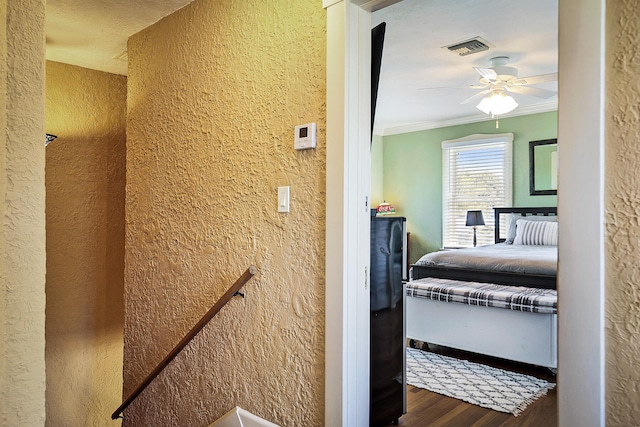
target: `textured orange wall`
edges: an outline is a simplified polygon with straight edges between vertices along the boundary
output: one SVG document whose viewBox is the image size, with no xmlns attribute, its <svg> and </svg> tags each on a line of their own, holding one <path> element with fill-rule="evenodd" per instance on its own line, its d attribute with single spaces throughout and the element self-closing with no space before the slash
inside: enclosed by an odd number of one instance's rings
<svg viewBox="0 0 640 427">
<path fill-rule="evenodd" d="M 44 104 L 45 0 L 3 0 L 0 4 L 0 105 L 0 131 L 0 203 L 2 207 L 0 224 L 0 426 L 43 426 L 45 418 L 45 218 L 45 198 Z"/>
<path fill-rule="evenodd" d="M 618 0 L 607 2 L 607 101 L 606 184 L 607 265 L 606 272 L 607 296 L 606 313 L 607 353 L 606 366 L 607 426 L 640 426 L 640 401 L 639 396 L 640 372 L 637 367 L 640 350 L 640 225 L 640 176 L 638 169 L 640 157 L 640 10 L 636 0 Z"/>
<path fill-rule="evenodd" d="M 325 13 L 320 0 L 197 1 L 129 39 L 126 226 L 124 390 L 127 396 L 251 263 L 260 271 L 245 287 L 246 299 L 234 298 L 130 407 L 125 413 L 125 426 L 205 426 L 236 405 L 284 426 L 323 426 L 324 398 L 324 338 L 325 62 Z M 318 149 L 299 152 L 293 150 L 293 126 L 310 122 L 318 124 Z M 277 186 L 291 186 L 291 213 L 277 213 Z"/>
<path fill-rule="evenodd" d="M 46 296 L 47 426 L 86 426 L 111 424 L 110 415 L 122 401 L 123 310 L 125 151 L 126 107 L 126 77 L 53 62 L 47 62 L 46 81 L 46 129 L 59 137 L 46 148 L 47 275 Z"/>
</svg>

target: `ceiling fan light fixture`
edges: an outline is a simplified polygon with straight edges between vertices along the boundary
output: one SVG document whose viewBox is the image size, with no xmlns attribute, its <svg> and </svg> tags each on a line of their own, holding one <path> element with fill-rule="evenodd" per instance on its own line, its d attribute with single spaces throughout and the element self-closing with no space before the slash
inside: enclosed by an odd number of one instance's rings
<svg viewBox="0 0 640 427">
<path fill-rule="evenodd" d="M 491 114 L 492 117 L 508 113 L 514 110 L 519 104 L 510 96 L 501 91 L 495 91 L 489 96 L 482 99 L 476 107 L 486 114 Z"/>
</svg>

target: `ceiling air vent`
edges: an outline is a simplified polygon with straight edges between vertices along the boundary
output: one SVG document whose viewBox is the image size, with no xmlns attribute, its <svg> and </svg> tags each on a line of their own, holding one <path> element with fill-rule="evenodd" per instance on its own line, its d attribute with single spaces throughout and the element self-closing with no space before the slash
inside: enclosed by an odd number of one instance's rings
<svg viewBox="0 0 640 427">
<path fill-rule="evenodd" d="M 125 61 L 125 62 L 128 61 L 128 52 L 126 49 L 119 54 L 114 57 L 113 58 L 113 59 Z"/>
<path fill-rule="evenodd" d="M 494 46 L 485 40 L 479 37 L 477 37 L 467 40 L 443 47 L 456 54 L 460 56 L 464 56 L 488 50 Z"/>
</svg>

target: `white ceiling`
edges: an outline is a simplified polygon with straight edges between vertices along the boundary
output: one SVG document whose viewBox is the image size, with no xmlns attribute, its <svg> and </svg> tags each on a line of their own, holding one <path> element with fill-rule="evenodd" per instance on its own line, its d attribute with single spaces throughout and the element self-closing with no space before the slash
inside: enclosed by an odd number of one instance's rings
<svg viewBox="0 0 640 427">
<path fill-rule="evenodd" d="M 557 72 L 557 0 L 405 0 L 373 13 L 372 26 L 386 21 L 386 29 L 375 123 L 376 133 L 383 135 L 483 120 L 489 117 L 475 108 L 476 103 L 459 104 L 479 91 L 468 87 L 478 83 L 479 76 L 472 67 L 490 67 L 489 59 L 498 56 L 507 56 L 511 58 L 509 66 L 517 67 L 519 78 Z M 557 96 L 546 100 L 523 95 L 512 94 L 520 106 L 504 117 L 557 109 Z M 495 46 L 489 50 L 461 57 L 441 47 L 466 40 L 478 36 Z M 557 82 L 533 85 L 537 87 L 557 91 Z M 423 89 L 455 86 L 451 89 Z"/>
<path fill-rule="evenodd" d="M 387 22 L 375 124 L 376 134 L 389 134 L 482 120 L 488 117 L 475 108 L 475 103 L 459 104 L 475 93 L 468 85 L 478 83 L 478 75 L 472 67 L 490 67 L 489 59 L 496 56 L 508 56 L 521 77 L 557 72 L 557 0 L 404 0 L 373 13 L 372 24 Z M 127 75 L 126 41 L 132 35 L 188 4 L 193 0 L 47 0 L 46 23 L 47 59 L 116 74 Z M 463 57 L 458 56 L 441 47 L 472 38 L 478 35 L 496 47 L 489 50 Z M 523 95 L 513 95 L 520 106 L 508 116 L 557 109 L 557 99 L 543 100 Z M 535 85 L 543 89 L 557 90 L 557 82 Z M 423 89 L 455 85 L 454 89 Z"/>
</svg>

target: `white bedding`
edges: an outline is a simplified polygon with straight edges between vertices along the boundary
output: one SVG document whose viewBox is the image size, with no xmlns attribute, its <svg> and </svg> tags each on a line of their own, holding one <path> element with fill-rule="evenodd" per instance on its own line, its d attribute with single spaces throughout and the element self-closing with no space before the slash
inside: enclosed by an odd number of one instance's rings
<svg viewBox="0 0 640 427">
<path fill-rule="evenodd" d="M 416 265 L 463 268 L 493 271 L 502 271 L 519 273 L 557 275 L 557 246 L 525 245 L 517 245 L 501 243 L 499 244 L 452 250 L 445 250 L 426 254 L 417 261 Z"/>
</svg>

